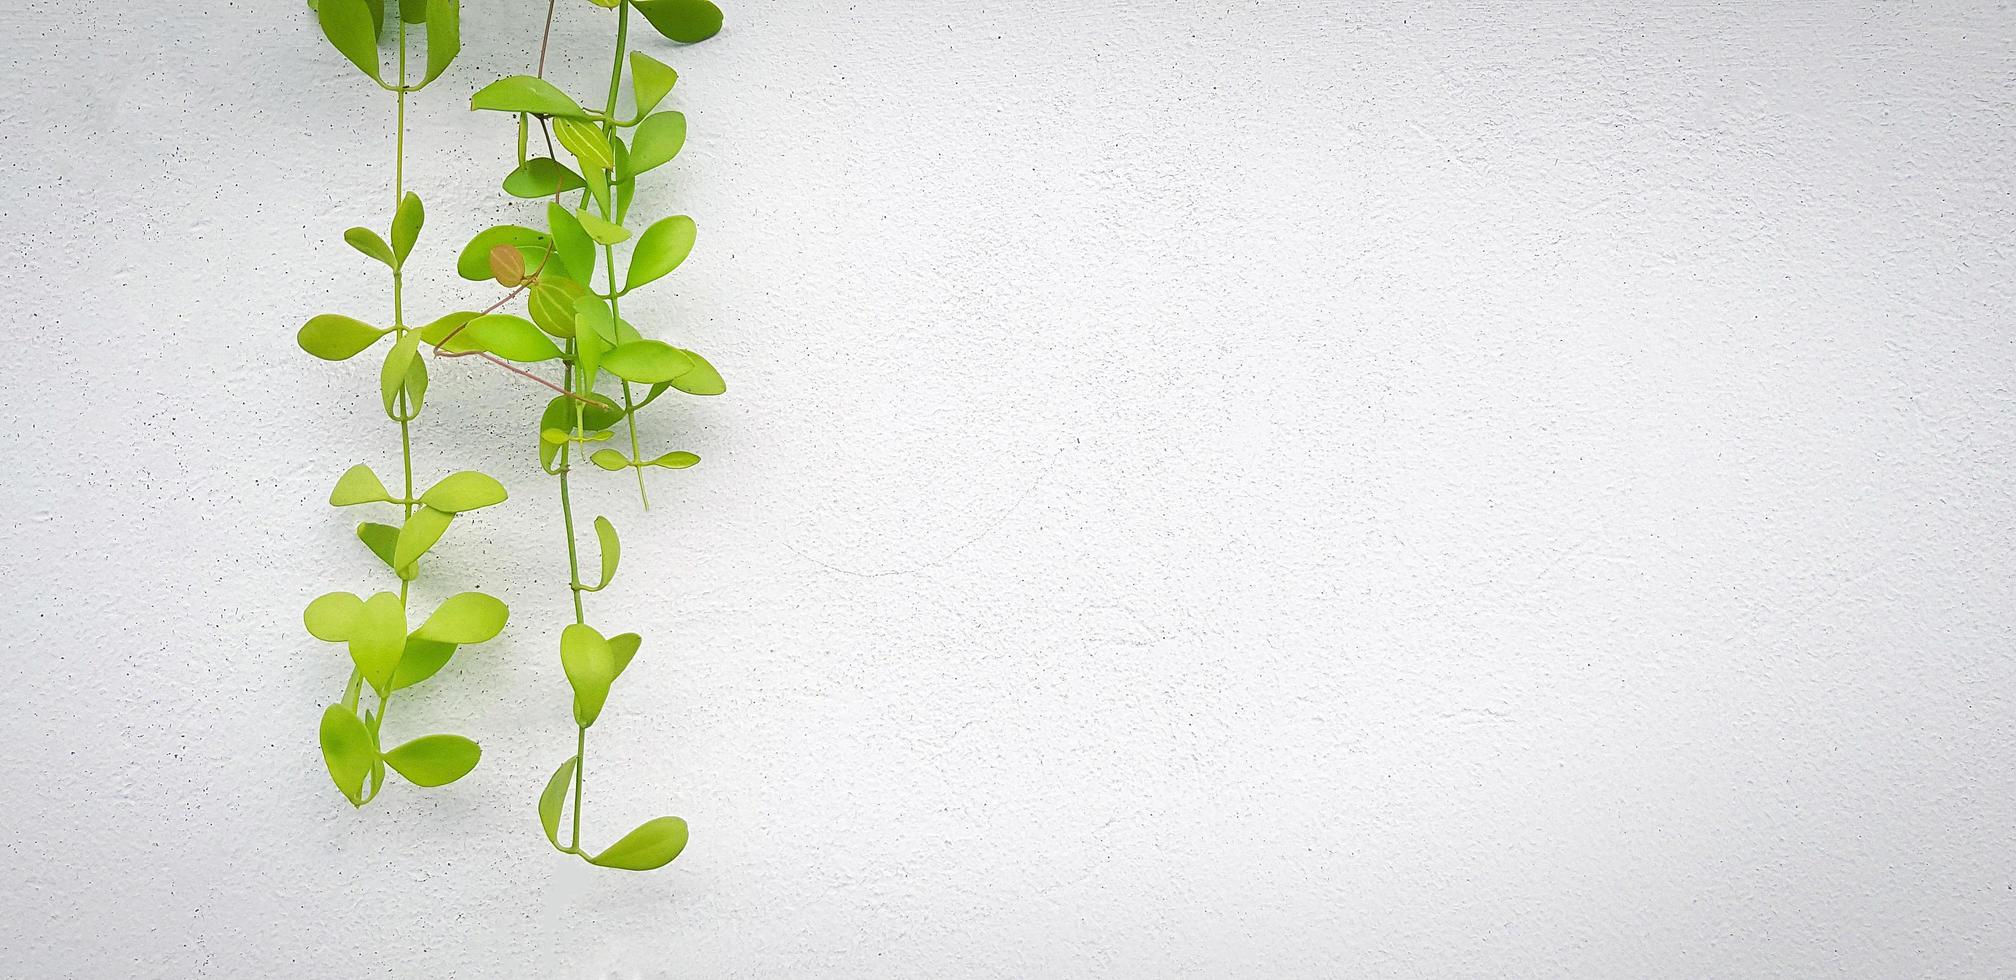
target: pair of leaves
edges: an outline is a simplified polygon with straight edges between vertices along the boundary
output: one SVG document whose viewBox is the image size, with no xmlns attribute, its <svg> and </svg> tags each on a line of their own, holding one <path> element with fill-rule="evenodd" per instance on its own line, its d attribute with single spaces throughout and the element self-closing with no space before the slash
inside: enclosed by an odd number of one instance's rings
<svg viewBox="0 0 2016 980">
<path fill-rule="evenodd" d="M 408 192 L 401 200 L 396 209 L 391 229 L 392 240 L 389 245 L 374 230 L 360 226 L 347 229 L 343 239 L 355 249 L 395 270 L 400 269 L 410 252 L 424 223 L 425 216 L 423 203 L 416 193 Z"/>
<path fill-rule="evenodd" d="M 416 683 L 439 670 L 457 646 L 485 642 L 499 634 L 508 620 L 508 606 L 493 597 L 474 591 L 456 594 L 443 601 L 419 628 L 408 635 L 405 629 L 405 609 L 393 592 L 379 592 L 367 600 L 346 592 L 328 593 L 312 601 L 303 612 L 303 623 L 311 635 L 328 642 L 347 642 L 354 663 L 380 694 Z M 418 652 L 422 659 L 402 679 L 402 658 Z"/>
<path fill-rule="evenodd" d="M 409 330 L 394 344 L 381 369 L 380 381 L 382 403 L 387 416 L 396 421 L 409 421 L 420 414 L 429 380 L 424 360 L 417 356 L 418 346 L 422 339 L 422 330 Z"/>
<path fill-rule="evenodd" d="M 564 628 L 561 639 L 561 659 L 563 668 L 574 691 L 574 714 L 577 724 L 584 728 L 591 726 L 599 716 L 613 682 L 629 664 L 641 644 L 641 637 L 633 632 L 605 638 L 593 628 L 582 624 L 573 624 Z"/>
<path fill-rule="evenodd" d="M 335 48 L 369 77 L 384 83 L 377 47 L 383 21 L 383 0 L 317 0 L 316 11 L 322 31 Z M 428 32 L 426 72 L 418 87 L 424 87 L 442 74 L 460 52 L 459 0 L 411 0 L 402 6 L 402 19 L 409 23 L 425 23 Z"/>
<path fill-rule="evenodd" d="M 683 850 L 689 838 L 689 827 L 682 818 L 666 816 L 647 821 L 596 856 L 583 856 L 590 864 L 613 869 L 643 871 L 653 870 L 672 862 Z M 560 848 L 559 827 L 566 805 L 569 787 L 580 759 L 572 756 L 553 773 L 539 799 L 538 810 L 542 826 L 554 848 Z"/>
<path fill-rule="evenodd" d="M 363 804 L 363 783 L 380 759 L 416 785 L 431 787 L 453 782 L 471 771 L 480 761 L 481 749 L 473 741 L 458 735 L 439 734 L 416 738 L 380 756 L 373 735 L 362 719 L 339 704 L 326 708 L 320 726 L 320 741 L 327 769 L 339 790 L 354 806 Z"/>
<path fill-rule="evenodd" d="M 505 488 L 494 478 L 476 471 L 461 471 L 445 477 L 422 494 L 420 502 L 434 509 L 451 513 L 459 513 L 494 505 L 507 499 Z M 373 470 L 365 464 L 358 464 L 346 471 L 339 479 L 331 494 L 329 503 L 334 506 L 347 506 L 364 503 L 394 500 Z"/>
<path fill-rule="evenodd" d="M 592 455 L 591 461 L 605 470 L 616 471 L 633 466 L 655 466 L 670 469 L 683 469 L 696 465 L 701 458 L 691 452 L 679 451 L 667 453 L 652 460 L 634 462 L 617 450 L 603 448 Z"/>
</svg>

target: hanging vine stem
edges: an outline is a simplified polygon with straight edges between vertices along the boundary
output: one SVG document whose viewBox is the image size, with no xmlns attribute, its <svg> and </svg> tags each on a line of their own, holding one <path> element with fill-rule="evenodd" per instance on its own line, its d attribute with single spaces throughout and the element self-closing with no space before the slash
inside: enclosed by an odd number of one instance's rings
<svg viewBox="0 0 2016 980">
<path fill-rule="evenodd" d="M 418 561 L 440 540 L 456 516 L 504 501 L 506 493 L 495 479 L 472 470 L 449 474 L 420 495 L 415 493 L 412 423 L 422 412 L 429 376 L 416 350 L 424 332 L 405 321 L 404 269 L 426 219 L 419 196 L 406 192 L 404 174 L 407 97 L 434 82 L 460 52 L 460 0 L 412 0 L 399 11 L 396 27 L 396 83 L 385 82 L 378 46 L 384 32 L 385 6 L 376 0 L 318 0 L 314 5 L 320 27 L 336 49 L 380 87 L 395 94 L 394 210 L 389 241 L 371 228 L 356 227 L 344 232 L 347 244 L 391 269 L 392 324 L 383 328 L 333 313 L 313 317 L 298 331 L 297 342 L 307 352 L 328 361 L 348 360 L 388 336 L 394 338 L 380 373 L 381 406 L 400 429 L 402 492 L 394 498 L 367 464 L 352 466 L 337 482 L 328 502 L 337 507 L 389 503 L 401 508 L 401 526 L 365 522 L 357 527 L 358 538 L 400 579 L 399 592 L 379 591 L 367 599 L 348 592 L 327 593 L 311 602 L 302 616 L 308 632 L 319 639 L 347 645 L 353 667 L 342 701 L 325 709 L 320 728 L 321 747 L 332 781 L 354 807 L 370 802 L 381 791 L 387 767 L 419 786 L 439 786 L 465 776 L 481 759 L 477 743 L 458 735 L 427 735 L 386 751 L 379 740 L 393 694 L 437 674 L 460 646 L 488 641 L 503 629 L 509 613 L 503 603 L 479 592 L 463 592 L 443 601 L 419 628 L 408 632 L 410 586 L 419 573 Z M 410 25 L 424 25 L 427 35 L 427 69 L 416 85 L 409 78 L 408 35 Z M 362 688 L 368 683 L 376 697 L 376 709 L 358 714 Z"/>
<path fill-rule="evenodd" d="M 721 12 L 706 0 L 589 0 L 616 13 L 615 52 L 603 109 L 587 110 L 543 77 L 554 4 L 551 0 L 536 75 L 515 75 L 487 85 L 472 97 L 472 108 L 517 115 L 518 167 L 503 181 L 506 192 L 527 200 L 546 200 L 544 229 L 509 224 L 480 232 L 462 252 L 457 271 L 469 279 L 490 278 L 510 290 L 505 303 L 523 293 L 530 320 L 492 310 L 470 315 L 440 332 L 437 342 L 449 355 L 481 351 L 519 362 L 561 360 L 566 395 L 550 399 L 538 425 L 541 469 L 557 477 L 574 617 L 560 635 L 561 662 L 573 692 L 575 751 L 552 775 L 538 805 L 540 820 L 554 849 L 604 867 L 646 871 L 671 862 L 686 846 L 687 824 L 675 816 L 648 821 L 597 854 L 583 846 L 586 735 L 602 711 L 610 689 L 642 645 L 636 632 L 607 636 L 591 625 L 584 594 L 608 588 L 621 555 L 615 528 L 605 517 L 594 518 L 601 574 L 594 585 L 583 581 L 575 507 L 579 459 L 607 471 L 635 470 L 640 495 L 647 493 L 644 468 L 683 469 L 700 461 L 693 453 L 676 451 L 645 459 L 637 423 L 641 411 L 669 390 L 709 396 L 726 390 L 717 370 L 697 353 L 643 336 L 621 313 L 620 298 L 673 272 L 692 250 L 696 226 L 685 215 L 661 219 L 635 236 L 626 265 L 619 265 L 617 245 L 633 240 L 625 223 L 638 176 L 673 159 L 685 142 L 685 116 L 656 109 L 677 82 L 674 70 L 628 44 L 633 9 L 669 38 L 689 43 L 712 36 L 720 28 Z M 629 453 L 587 447 L 611 439 L 619 422 L 628 431 Z M 627 62 L 636 111 L 628 121 L 618 116 Z M 530 121 L 537 120 L 547 155 L 527 156 Z M 605 374 L 622 387 L 621 405 L 595 389 Z M 607 293 L 590 289 L 598 261 L 606 264 Z M 554 143 L 568 152 L 575 167 L 561 162 Z M 563 840 L 559 821 L 565 812 L 571 825 Z M 631 386 L 651 386 L 640 400 Z M 566 195 L 580 193 L 571 209 Z"/>
</svg>

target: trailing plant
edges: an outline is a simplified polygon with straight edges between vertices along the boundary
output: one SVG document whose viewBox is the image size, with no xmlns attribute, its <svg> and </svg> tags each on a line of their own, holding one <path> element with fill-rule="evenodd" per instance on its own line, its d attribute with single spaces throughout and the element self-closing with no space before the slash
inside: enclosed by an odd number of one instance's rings
<svg viewBox="0 0 2016 980">
<path fill-rule="evenodd" d="M 311 635 L 348 644 L 355 666 L 344 700 L 325 711 L 322 734 L 325 759 L 340 790 L 358 806 L 376 796 L 388 766 L 415 782 L 435 786 L 467 774 L 481 754 L 473 742 L 455 735 L 429 736 L 383 752 L 378 738 L 393 693 L 437 673 L 458 646 L 487 640 L 502 630 L 507 614 L 501 601 L 467 592 L 447 600 L 417 629 L 407 633 L 406 601 L 421 559 L 458 514 L 504 500 L 502 484 L 477 472 L 454 473 L 420 494 L 414 494 L 411 424 L 419 415 L 428 381 L 423 346 L 436 358 L 479 357 L 556 391 L 537 419 L 536 444 L 541 469 L 556 478 L 575 620 L 558 633 L 559 659 L 572 691 L 575 747 L 540 793 L 536 812 L 552 847 L 601 867 L 645 871 L 666 865 L 684 849 L 689 832 L 682 818 L 667 816 L 647 821 L 597 853 L 584 848 L 581 833 L 588 733 L 643 641 L 634 631 L 609 635 L 589 622 L 585 596 L 611 586 L 621 557 L 616 529 L 605 516 L 593 519 L 599 574 L 593 585 L 584 581 L 574 505 L 575 475 L 584 459 L 599 471 L 631 472 L 648 510 L 647 470 L 691 468 L 700 458 L 687 451 L 644 453 L 638 423 L 643 411 L 671 391 L 706 396 L 724 392 L 723 378 L 701 354 L 645 335 L 622 314 L 623 299 L 675 271 L 694 247 L 696 225 L 684 214 L 660 219 L 633 236 L 629 216 L 640 176 L 671 161 L 685 144 L 686 117 L 660 107 L 678 79 L 672 67 L 629 45 L 632 12 L 675 43 L 696 43 L 719 32 L 723 14 L 710 0 L 588 0 L 614 13 L 614 55 L 602 108 L 589 110 L 543 76 L 556 0 L 549 0 L 536 74 L 503 77 L 474 93 L 471 108 L 516 116 L 517 164 L 502 185 L 517 198 L 544 201 L 543 229 L 511 224 L 484 230 L 461 251 L 456 269 L 465 280 L 494 281 L 508 292 L 484 310 L 454 312 L 414 327 L 404 317 L 402 272 L 422 223 L 420 200 L 403 189 L 405 99 L 437 79 L 459 49 L 458 0 L 409 0 L 396 19 L 397 77 L 388 83 L 380 71 L 378 44 L 387 18 L 384 0 L 316 0 L 317 19 L 336 48 L 397 100 L 395 207 L 390 244 L 370 229 L 350 229 L 345 240 L 392 271 L 392 323 L 384 328 L 335 314 L 316 317 L 300 330 L 300 346 L 325 360 L 347 360 L 389 335 L 394 340 L 380 374 L 384 411 L 400 427 L 404 490 L 396 497 L 361 463 L 339 479 L 331 504 L 391 503 L 403 509 L 403 525 L 361 524 L 358 535 L 400 579 L 399 593 L 331 593 L 312 602 L 305 616 Z M 426 25 L 427 74 L 408 84 L 407 25 Z M 558 362 L 562 380 L 554 383 L 530 366 Z M 364 683 L 377 694 L 376 709 L 358 709 Z M 629 452 L 607 446 L 621 426 Z M 535 127 L 545 153 L 528 152 Z M 503 311 L 521 302 L 527 316 Z M 626 71 L 631 99 L 623 112 Z M 572 825 L 561 844 L 563 815 Z"/>
<path fill-rule="evenodd" d="M 461 592 L 443 601 L 415 627 L 408 600 L 422 561 L 459 515 L 503 502 L 507 492 L 496 479 L 475 471 L 453 472 L 416 493 L 413 428 L 424 407 L 429 373 L 419 349 L 424 331 L 407 322 L 403 275 L 425 221 L 423 203 L 405 187 L 406 108 L 409 97 L 437 80 L 460 51 L 459 0 L 408 0 L 393 18 L 394 74 L 388 81 L 379 48 L 389 19 L 383 0 L 322 0 L 310 3 L 324 33 L 337 50 L 394 100 L 393 207 L 386 235 L 365 227 L 350 227 L 342 238 L 358 251 L 388 268 L 390 281 L 390 325 L 332 313 L 312 317 L 297 333 L 299 347 L 328 361 L 345 361 L 389 338 L 390 346 L 377 376 L 383 413 L 398 427 L 402 478 L 395 496 L 368 463 L 355 464 L 338 479 L 328 500 L 333 506 L 390 505 L 401 515 L 398 525 L 368 521 L 357 525 L 356 536 L 397 578 L 398 591 L 380 590 L 366 598 L 350 592 L 330 592 L 310 602 L 303 615 L 306 630 L 317 639 L 346 644 L 353 666 L 341 700 L 325 709 L 320 726 L 321 747 L 330 776 L 347 800 L 360 807 L 378 796 L 388 767 L 419 786 L 437 786 L 455 781 L 473 769 L 482 755 L 475 741 L 453 734 L 426 735 L 385 750 L 382 737 L 394 694 L 435 676 L 461 646 L 484 642 L 499 634 L 509 615 L 504 603 L 480 592 Z M 415 81 L 409 55 L 409 32 L 425 27 L 424 71 Z M 360 706 L 365 685 L 374 693 L 375 708 Z"/>
<path fill-rule="evenodd" d="M 557 478 L 557 497 L 564 527 L 574 622 L 563 627 L 558 638 L 561 665 L 572 690 L 575 752 L 554 771 L 538 801 L 539 819 L 552 847 L 602 867 L 649 871 L 675 859 L 688 841 L 686 821 L 670 815 L 647 821 L 598 853 L 585 850 L 581 833 L 588 733 L 602 712 L 612 685 L 638 653 L 643 639 L 634 631 L 609 635 L 588 620 L 586 596 L 611 586 L 621 557 L 616 529 L 605 516 L 594 518 L 599 574 L 593 584 L 583 581 L 573 494 L 582 459 L 601 471 L 633 473 L 643 505 L 648 509 L 647 471 L 693 467 L 700 457 L 687 451 L 644 452 L 638 426 L 641 413 L 669 391 L 706 396 L 726 390 L 719 372 L 700 354 L 645 335 L 622 314 L 624 298 L 674 272 L 695 246 L 696 223 L 684 214 L 661 218 L 633 236 L 630 213 L 639 177 L 671 161 L 685 144 L 686 120 L 681 112 L 658 109 L 678 79 L 675 70 L 645 52 L 629 50 L 632 9 L 657 31 L 675 42 L 696 43 L 719 32 L 722 14 L 709 0 L 589 0 L 614 12 L 614 50 L 607 88 L 599 109 L 589 109 L 544 78 L 544 41 L 537 74 L 503 77 L 474 93 L 472 108 L 516 115 L 517 167 L 503 179 L 503 190 L 519 199 L 544 200 L 543 228 L 507 224 L 478 233 L 459 256 L 458 272 L 470 280 L 492 279 L 512 291 L 489 310 L 421 332 L 445 356 L 483 353 L 522 363 L 559 361 L 563 392 L 547 401 L 535 430 L 541 469 Z M 522 297 L 527 317 L 500 312 L 503 304 Z M 620 425 L 629 450 L 594 446 L 613 440 Z M 631 98 L 627 112 L 621 104 L 627 66 Z M 528 151 L 535 126 L 545 153 Z M 562 844 L 562 815 L 571 823 Z"/>
</svg>

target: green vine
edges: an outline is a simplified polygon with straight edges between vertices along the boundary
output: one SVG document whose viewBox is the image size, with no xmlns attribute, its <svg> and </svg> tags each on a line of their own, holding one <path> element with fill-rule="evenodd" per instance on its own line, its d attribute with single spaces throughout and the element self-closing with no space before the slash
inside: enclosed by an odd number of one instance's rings
<svg viewBox="0 0 2016 980">
<path fill-rule="evenodd" d="M 719 32 L 723 15 L 710 0 L 588 0 L 615 14 L 613 60 L 601 109 L 589 110 L 544 77 L 548 41 L 542 37 L 537 74 L 503 77 L 474 93 L 471 108 L 513 114 L 517 124 L 517 165 L 502 185 L 514 197 L 544 201 L 544 229 L 508 224 L 480 232 L 458 255 L 457 273 L 470 281 L 493 280 L 509 292 L 484 311 L 451 313 L 415 329 L 403 320 L 401 270 L 419 226 L 419 200 L 403 191 L 404 98 L 436 79 L 460 46 L 457 0 L 431 0 L 398 26 L 399 74 L 395 85 L 382 81 L 376 49 L 384 18 L 383 0 L 319 0 L 318 19 L 337 49 L 398 98 L 400 161 L 394 170 L 398 211 L 389 248 L 372 232 L 355 228 L 345 239 L 393 269 L 394 323 L 383 330 L 343 317 L 317 317 L 302 329 L 301 346 L 318 356 L 341 361 L 389 333 L 396 339 L 382 376 L 387 415 L 400 423 L 407 473 L 405 494 L 394 499 L 366 467 L 346 473 L 332 504 L 390 501 L 407 509 L 403 528 L 358 532 L 402 578 L 400 594 L 323 596 L 308 609 L 310 633 L 348 644 L 358 665 L 344 702 L 325 713 L 323 743 L 331 774 L 353 803 L 371 799 L 387 764 L 417 783 L 433 774 L 409 771 L 409 747 L 464 746 L 467 765 L 428 786 L 456 779 L 476 763 L 476 745 L 456 736 L 436 736 L 380 753 L 376 736 L 388 702 L 413 661 L 437 671 L 455 645 L 488 639 L 504 627 L 504 605 L 474 592 L 455 597 L 411 635 L 404 632 L 405 595 L 418 559 L 456 513 L 503 500 L 502 486 L 478 473 L 454 474 L 415 499 L 412 489 L 409 424 L 418 414 L 427 379 L 421 343 L 443 358 L 476 356 L 556 390 L 540 415 L 536 436 L 541 469 L 557 479 L 575 621 L 559 631 L 560 660 L 573 692 L 574 752 L 551 776 L 536 807 L 548 840 L 559 851 L 611 869 L 648 870 L 666 865 L 684 849 L 689 830 L 678 816 L 653 818 L 593 855 L 581 844 L 587 734 L 643 641 L 637 633 L 606 634 L 590 624 L 585 596 L 611 586 L 621 557 L 616 528 L 603 516 L 593 520 L 600 574 L 593 585 L 583 581 L 574 507 L 576 463 L 584 458 L 600 471 L 631 472 L 648 510 L 647 470 L 693 467 L 700 457 L 682 450 L 646 457 L 638 422 L 644 410 L 670 391 L 706 396 L 726 390 L 719 372 L 700 354 L 644 335 L 622 315 L 622 299 L 674 272 L 695 246 L 696 225 L 685 215 L 661 218 L 634 235 L 627 223 L 640 176 L 674 159 L 686 141 L 684 114 L 659 108 L 678 79 L 673 68 L 629 46 L 632 12 L 671 41 L 694 44 Z M 428 33 L 428 74 L 418 86 L 406 84 L 406 23 L 425 23 Z M 360 678 L 378 691 L 378 709 L 356 715 Z M 557 385 L 521 365 L 560 361 L 562 380 Z M 629 451 L 595 446 L 612 440 L 620 423 Z M 475 479 L 491 494 L 480 499 L 460 492 Z M 619 112 L 627 68 L 631 105 L 627 116 Z M 535 124 L 546 153 L 528 153 Z M 522 298 L 527 317 L 501 311 Z M 555 0 L 549 0 L 545 36 L 550 39 Z M 572 824 L 562 844 L 561 816 Z"/>
<path fill-rule="evenodd" d="M 390 336 L 392 342 L 379 374 L 382 408 L 400 432 L 401 492 L 395 497 L 369 465 L 359 463 L 340 476 L 328 501 L 336 507 L 391 503 L 401 511 L 400 525 L 366 522 L 357 526 L 357 537 L 398 578 L 398 592 L 379 591 L 366 598 L 347 592 L 330 592 L 310 602 L 303 615 L 306 630 L 318 639 L 347 645 L 353 667 L 341 701 L 324 709 L 319 738 L 328 772 L 345 799 L 360 807 L 378 796 L 388 767 L 419 786 L 437 786 L 455 781 L 473 769 L 482 754 L 476 742 L 455 734 L 424 735 L 386 751 L 381 738 L 394 693 L 429 679 L 445 665 L 460 646 L 488 641 L 501 631 L 509 614 L 503 602 L 479 592 L 463 592 L 447 599 L 410 633 L 409 597 L 423 557 L 438 542 L 456 516 L 504 501 L 507 492 L 496 479 L 472 470 L 449 474 L 416 496 L 413 459 L 413 424 L 422 412 L 428 385 L 428 369 L 418 350 L 423 334 L 405 319 L 404 271 L 426 218 L 420 198 L 404 188 L 407 99 L 439 78 L 460 50 L 459 0 L 408 3 L 395 22 L 396 77 L 386 82 L 378 45 L 385 32 L 385 5 L 374 0 L 321 0 L 313 6 L 323 31 L 336 48 L 394 99 L 393 209 L 388 238 L 365 226 L 348 229 L 342 238 L 356 250 L 388 267 L 391 283 L 391 324 L 382 327 L 336 313 L 311 317 L 296 337 L 304 351 L 328 361 L 346 361 Z M 409 77 L 409 27 L 424 26 L 427 37 L 425 74 L 416 84 Z M 375 696 L 375 709 L 359 705 L 367 684 Z"/>
</svg>

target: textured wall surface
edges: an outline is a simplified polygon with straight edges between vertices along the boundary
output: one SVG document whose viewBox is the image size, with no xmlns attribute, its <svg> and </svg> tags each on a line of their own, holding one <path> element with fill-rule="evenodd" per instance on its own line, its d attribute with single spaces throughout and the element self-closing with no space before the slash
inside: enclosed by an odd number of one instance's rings
<svg viewBox="0 0 2016 980">
<path fill-rule="evenodd" d="M 618 478 L 587 482 L 580 507 L 626 530 L 626 570 L 597 617 L 651 637 L 594 734 L 588 838 L 670 811 L 692 821 L 688 853 L 661 874 L 595 873 L 546 849 L 532 797 L 572 744 L 555 636 L 568 617 L 555 494 L 529 452 L 538 390 L 467 361 L 440 364 L 415 459 L 423 475 L 480 464 L 515 492 L 450 535 L 421 598 L 481 587 L 511 602 L 514 626 L 411 697 L 393 729 L 468 732 L 487 752 L 468 780 L 350 810 L 328 785 L 313 732 L 348 672 L 344 654 L 301 633 L 307 598 L 385 581 L 323 498 L 352 462 L 398 470 L 369 362 L 315 363 L 291 339 L 312 312 L 381 310 L 384 284 L 336 235 L 389 210 L 391 107 L 324 44 L 297 0 L 86 5 L 29 0 L 0 12 L 9 159 L 5 453 L 0 975 L 27 978 L 1347 977 L 2008 977 L 2016 967 L 2016 397 L 2015 11 L 2006 3 L 735 2 L 719 40 L 670 51 L 694 139 L 638 207 L 699 219 L 693 260 L 625 312 L 712 355 L 732 390 L 658 415 L 646 438 L 707 460 L 659 480 L 648 516 Z M 471 306 L 489 294 L 447 273 L 469 233 L 529 213 L 494 189 L 513 152 L 507 123 L 462 108 L 474 86 L 530 65 L 543 3 L 468 0 L 465 58 L 413 111 L 409 179 L 432 213 L 409 292 L 418 315 Z M 563 0 L 552 74 L 583 92 L 603 84 L 611 15 Z"/>
</svg>

